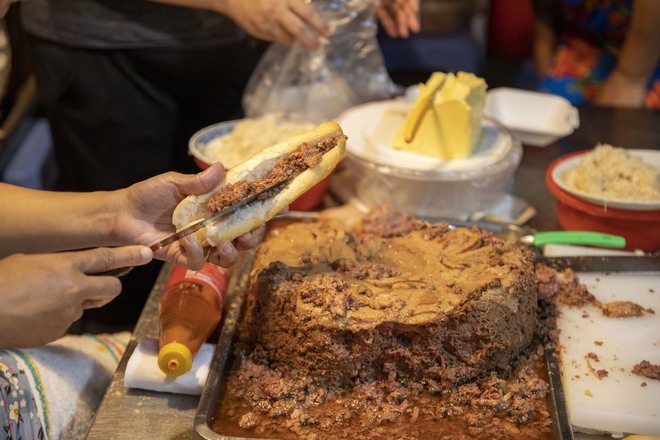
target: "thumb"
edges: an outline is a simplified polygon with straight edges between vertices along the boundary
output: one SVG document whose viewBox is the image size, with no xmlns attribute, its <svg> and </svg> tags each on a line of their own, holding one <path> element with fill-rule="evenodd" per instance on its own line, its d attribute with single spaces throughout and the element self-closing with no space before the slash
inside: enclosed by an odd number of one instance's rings
<svg viewBox="0 0 660 440">
<path fill-rule="evenodd" d="M 222 163 L 216 162 L 203 171 L 193 176 L 189 179 L 185 179 L 179 186 L 180 192 L 184 194 L 195 194 L 193 195 L 205 194 L 211 191 L 221 182 L 225 175 L 225 169 Z"/>
<path fill-rule="evenodd" d="M 80 252 L 81 258 L 80 268 L 84 273 L 91 274 L 95 274 L 105 272 L 113 269 L 143 265 L 149 263 L 153 258 L 153 253 L 149 247 L 137 246 L 128 246 L 112 248 L 96 248 Z"/>
</svg>

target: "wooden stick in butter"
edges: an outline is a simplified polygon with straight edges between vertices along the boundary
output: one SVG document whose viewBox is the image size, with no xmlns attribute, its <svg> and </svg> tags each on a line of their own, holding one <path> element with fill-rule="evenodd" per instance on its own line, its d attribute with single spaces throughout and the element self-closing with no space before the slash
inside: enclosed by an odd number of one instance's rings
<svg viewBox="0 0 660 440">
<path fill-rule="evenodd" d="M 481 123 L 487 86 L 484 80 L 470 73 L 460 72 L 458 74 L 434 72 L 426 83 L 420 86 L 420 93 L 406 119 L 406 123 L 396 133 L 393 140 L 393 148 L 447 160 L 467 158 L 480 140 L 482 132 Z"/>
</svg>

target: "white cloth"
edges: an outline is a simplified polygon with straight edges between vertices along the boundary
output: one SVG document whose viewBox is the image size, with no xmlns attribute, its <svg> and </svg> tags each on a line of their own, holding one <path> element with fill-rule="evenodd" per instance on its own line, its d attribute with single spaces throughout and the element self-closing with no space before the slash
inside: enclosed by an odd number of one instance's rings
<svg viewBox="0 0 660 440">
<path fill-rule="evenodd" d="M 144 338 L 138 343 L 127 364 L 124 379 L 124 383 L 127 388 L 138 388 L 148 390 L 181 394 L 200 395 L 208 375 L 215 348 L 215 344 L 204 343 L 200 349 L 194 356 L 191 370 L 179 377 L 171 377 L 162 372 L 158 366 L 158 340 L 151 338 Z"/>
</svg>

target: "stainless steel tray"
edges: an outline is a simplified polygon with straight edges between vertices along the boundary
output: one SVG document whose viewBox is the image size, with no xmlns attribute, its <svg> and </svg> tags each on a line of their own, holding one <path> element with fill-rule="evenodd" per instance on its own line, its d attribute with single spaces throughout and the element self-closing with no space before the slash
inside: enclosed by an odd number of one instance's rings
<svg viewBox="0 0 660 440">
<path fill-rule="evenodd" d="M 212 430 L 212 425 L 217 405 L 220 401 L 224 391 L 224 377 L 231 365 L 233 346 L 239 320 L 243 311 L 249 280 L 250 271 L 254 258 L 254 250 L 245 253 L 235 267 L 229 283 L 226 299 L 227 308 L 218 342 L 206 382 L 201 395 L 196 413 L 193 421 L 195 432 L 198 438 L 213 440 L 227 440 L 236 438 L 221 435 Z"/>
<path fill-rule="evenodd" d="M 237 325 L 240 319 L 244 307 L 250 272 L 254 258 L 254 251 L 245 254 L 242 260 L 238 263 L 228 286 L 227 307 L 226 315 L 208 377 L 203 390 L 194 419 L 194 427 L 197 438 L 209 440 L 266 440 L 262 438 L 251 438 L 228 436 L 216 433 L 212 428 L 216 410 L 224 392 L 224 382 L 225 374 L 232 365 L 233 344 L 237 330 Z M 553 432 L 556 439 L 561 440 L 573 440 L 574 436 L 567 415 L 558 361 L 552 350 L 546 350 L 545 354 L 551 390 L 549 394 L 548 406 L 553 420 Z"/>
</svg>

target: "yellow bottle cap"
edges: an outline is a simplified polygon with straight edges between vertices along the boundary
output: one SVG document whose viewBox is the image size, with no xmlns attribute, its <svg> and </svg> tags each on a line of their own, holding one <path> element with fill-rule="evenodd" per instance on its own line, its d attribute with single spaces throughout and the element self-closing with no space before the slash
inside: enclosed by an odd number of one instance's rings
<svg viewBox="0 0 660 440">
<path fill-rule="evenodd" d="M 192 353 L 185 345 L 177 342 L 166 343 L 160 350 L 158 357 L 158 366 L 167 376 L 180 376 L 189 371 L 192 367 Z"/>
</svg>

